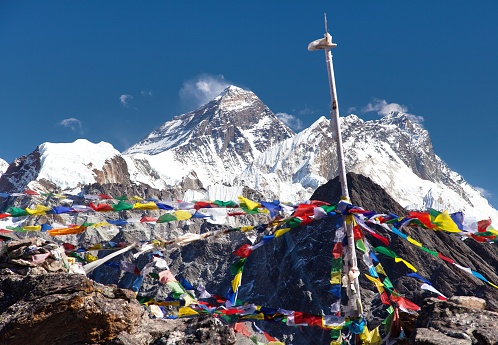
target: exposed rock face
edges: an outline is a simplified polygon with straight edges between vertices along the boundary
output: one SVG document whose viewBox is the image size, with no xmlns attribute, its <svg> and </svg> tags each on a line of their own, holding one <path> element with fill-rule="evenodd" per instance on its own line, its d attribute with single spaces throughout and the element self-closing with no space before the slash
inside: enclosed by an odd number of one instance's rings
<svg viewBox="0 0 498 345">
<path fill-rule="evenodd" d="M 94 169 L 94 172 L 96 176 L 96 182 L 100 184 L 113 183 L 130 184 L 130 177 L 127 164 L 125 160 L 120 156 L 116 156 L 107 160 L 102 168 L 102 170 Z"/>
<path fill-rule="evenodd" d="M 417 327 L 411 340 L 417 345 L 470 345 L 474 344 L 485 345 L 493 345 L 498 344 L 498 330 L 496 326 L 498 319 L 498 313 L 485 310 L 483 310 L 484 300 L 471 297 L 454 297 L 446 301 L 442 301 L 434 298 L 427 299 L 423 306 L 417 323 Z"/>
<path fill-rule="evenodd" d="M 240 300 L 272 308 L 281 308 L 319 315 L 323 312 L 328 315 L 332 299 L 328 291 L 329 287 L 332 240 L 339 217 L 329 217 L 304 227 L 297 228 L 254 251 L 246 262 L 239 295 Z M 60 286 L 67 294 L 51 291 L 45 298 L 40 291 L 33 300 L 27 292 L 17 293 L 7 299 L 1 298 L 0 305 L 1 334 L 26 328 L 28 316 L 15 313 L 22 311 L 37 310 L 59 321 L 48 307 L 27 304 L 41 301 L 77 320 L 76 306 L 82 301 L 92 308 L 116 302 L 117 308 L 127 307 L 130 313 L 138 312 L 141 307 L 126 294 L 113 287 L 90 286 L 79 278 L 83 288 L 73 286 L 58 274 L 61 282 Z M 164 320 L 152 320 L 142 308 L 142 313 L 129 317 L 138 320 L 133 325 L 121 323 L 122 312 L 104 316 L 119 325 L 108 325 L 102 316 L 94 316 L 102 324 L 101 331 L 93 330 L 94 324 L 85 327 L 85 332 L 117 344 L 166 344 L 179 336 L 186 337 L 185 343 L 216 343 L 216 338 L 221 343 L 231 343 L 233 333 L 210 319 L 175 323 Z M 250 242 L 243 233 L 234 232 L 227 235 L 214 237 L 179 248 L 168 247 L 164 252 L 165 258 L 177 278 L 184 277 L 195 286 L 202 283 L 210 293 L 225 296 L 231 281 L 230 266 L 235 260 L 231 253 L 242 244 Z M 498 297 L 497 290 L 459 268 L 423 251 L 382 228 L 375 228 L 378 232 L 390 240 L 390 248 L 417 268 L 419 274 L 432 282 L 434 287 L 449 297 L 457 295 L 476 296 L 486 300 L 488 309 L 498 312 Z M 430 230 L 406 229 L 407 233 L 428 248 L 438 251 L 463 265 L 481 273 L 492 282 L 497 283 L 498 252 L 495 246 L 469 240 L 463 241 L 457 236 Z M 128 239 L 149 241 L 153 238 L 167 238 L 178 236 L 186 232 L 201 233 L 222 227 L 196 221 L 156 224 L 152 227 L 132 224 L 112 233 L 103 232 L 107 239 L 119 242 Z M 393 212 L 403 215 L 404 211 L 383 189 L 364 176 L 347 174 L 352 202 L 367 209 L 382 212 Z M 330 333 L 315 327 L 288 327 L 281 323 L 256 321 L 258 326 L 277 338 L 296 344 L 330 344 Z M 422 305 L 424 299 L 435 295 L 420 288 L 421 282 L 405 275 L 411 272 L 407 267 L 379 254 L 380 260 L 397 291 L 413 302 Z M 369 328 L 377 326 L 387 315 L 386 308 L 381 303 L 373 284 L 362 275 L 360 279 L 362 299 Z M 147 197 L 174 198 L 177 192 L 146 189 L 142 186 L 127 186 L 112 184 L 104 186 L 96 184 L 87 189 L 88 193 L 102 192 L 117 195 L 143 195 Z M 40 276 L 21 276 L 10 273 L 2 275 L 4 291 L 24 291 L 24 287 L 33 288 L 39 281 L 44 287 L 56 283 Z M 94 271 L 93 278 L 101 283 L 116 284 L 122 288 L 130 288 L 135 278 L 134 274 L 101 266 Z M 401 315 L 402 324 L 408 337 L 431 335 L 435 326 L 416 326 L 415 315 Z M 335 179 L 317 190 L 311 198 L 336 203 L 340 195 L 340 183 Z M 147 276 L 139 294 L 164 298 L 169 292 L 164 285 L 158 286 L 157 281 Z M 97 237 L 98 232 L 90 229 L 80 236 L 68 237 L 61 240 L 83 245 L 97 243 L 104 238 Z M 460 297 L 460 304 L 473 307 L 483 305 Z M 247 224 L 263 224 L 268 218 L 246 220 Z M 97 338 L 81 338 L 81 342 L 99 343 Z M 361 272 L 367 272 L 358 251 Z M 96 221 L 105 215 L 94 214 L 89 221 Z M 381 244 L 365 234 L 374 247 Z M 102 300 L 103 296 L 123 296 L 127 297 Z M 148 261 L 143 258 L 137 264 L 141 269 Z M 214 333 L 208 333 L 207 328 L 216 326 Z M 78 297 L 77 302 L 69 302 L 74 294 Z M 63 302 L 53 299 L 61 293 Z M 128 217 L 127 211 L 119 215 L 124 218 Z M 103 308 L 108 313 L 115 307 Z M 439 332 L 437 336 L 450 336 Z M 198 326 L 206 331 L 197 331 Z M 24 251 L 18 251 L 22 258 Z M 26 307 L 16 309 L 15 305 Z M 27 272 L 18 270 L 21 275 Z"/>
<path fill-rule="evenodd" d="M 0 190 L 3 192 L 10 192 L 17 191 L 16 188 L 19 185 L 25 186 L 37 177 L 41 167 L 40 162 L 40 153 L 38 148 L 30 154 L 16 159 L 6 170 L 4 174 L 1 175 L 0 180 Z"/>
<path fill-rule="evenodd" d="M 208 167 L 221 163 L 218 168 L 222 167 L 230 173 L 237 173 L 244 169 L 258 155 L 269 147 L 295 134 L 276 117 L 264 103 L 254 93 L 231 85 L 212 101 L 191 112 L 177 116 L 149 134 L 146 138 L 126 150 L 124 154 L 144 153 L 150 155 L 156 155 L 168 150 L 174 152 L 175 158 L 182 163 L 199 165 L 201 163 Z"/>
<path fill-rule="evenodd" d="M 210 317 L 192 320 L 165 320 L 151 319 L 146 309 L 138 303 L 133 292 L 113 286 L 101 285 L 80 274 L 67 273 L 67 269 L 61 268 L 57 273 L 50 273 L 35 266 L 28 272 L 15 266 L 15 261 L 11 267 L 0 270 L 0 344 L 15 345 L 32 343 L 43 344 L 118 344 L 125 345 L 150 344 L 235 344 L 235 336 L 233 330 Z M 31 242 L 43 242 L 40 238 L 29 241 L 10 242 L 1 258 L 4 262 L 13 261 L 9 257 L 26 251 Z"/>
</svg>

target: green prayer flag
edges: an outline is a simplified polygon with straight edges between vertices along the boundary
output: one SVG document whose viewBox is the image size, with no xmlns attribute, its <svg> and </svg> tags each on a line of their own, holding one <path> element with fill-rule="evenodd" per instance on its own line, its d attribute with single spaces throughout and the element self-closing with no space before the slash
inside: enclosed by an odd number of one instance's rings
<svg viewBox="0 0 498 345">
<path fill-rule="evenodd" d="M 438 253 L 422 246 L 423 247 L 419 247 L 423 250 L 431 254 L 432 255 L 437 257 L 438 255 Z"/>
<path fill-rule="evenodd" d="M 125 195 L 123 195 L 119 197 L 113 197 L 114 199 L 122 201 L 127 200 L 128 200 L 128 197 Z"/>
<path fill-rule="evenodd" d="M 246 258 L 243 258 L 233 264 L 231 267 L 231 271 L 232 275 L 235 275 L 240 272 L 243 271 L 244 263 L 245 265 Z"/>
<path fill-rule="evenodd" d="M 362 239 L 358 239 L 356 242 L 356 248 L 364 253 L 366 252 L 366 248 Z"/>
<path fill-rule="evenodd" d="M 339 338 L 341 335 L 341 330 L 336 330 L 334 329 L 330 331 L 330 335 L 332 340 L 334 340 L 339 339 Z"/>
<path fill-rule="evenodd" d="M 6 229 L 11 230 L 18 232 L 25 232 L 28 230 L 25 230 L 21 227 L 6 226 Z"/>
<path fill-rule="evenodd" d="M 374 248 L 374 251 L 385 255 L 390 257 L 394 259 L 395 258 L 399 256 L 394 252 L 386 247 L 382 246 L 379 246 Z"/>
<path fill-rule="evenodd" d="M 394 287 L 391 282 L 389 278 L 388 277 L 384 277 L 386 278 L 382 281 L 384 285 L 384 287 L 390 291 L 394 290 Z"/>
<path fill-rule="evenodd" d="M 335 211 L 335 210 L 337 207 L 337 205 L 324 205 L 319 207 L 322 208 L 325 212 L 329 213 L 330 212 Z"/>
<path fill-rule="evenodd" d="M 133 205 L 124 201 L 121 200 L 117 203 L 119 204 L 113 204 L 112 207 L 114 211 L 120 211 L 129 210 L 133 208 Z"/>
<path fill-rule="evenodd" d="M 158 218 L 156 222 L 159 223 L 169 222 L 177 220 L 177 219 L 173 214 L 169 213 L 165 213 Z"/>
<path fill-rule="evenodd" d="M 179 282 L 175 281 L 173 282 L 168 282 L 167 285 L 172 288 L 173 292 L 172 294 L 174 299 L 179 299 L 180 296 L 186 292 Z"/>
<path fill-rule="evenodd" d="M 6 212 L 7 213 L 8 213 L 13 217 L 19 217 L 29 215 L 27 211 L 24 209 L 13 207 L 9 207 Z"/>
<path fill-rule="evenodd" d="M 391 325 L 394 317 L 394 313 L 391 313 L 382 323 L 384 326 L 384 330 L 387 335 L 390 331 Z"/>
<path fill-rule="evenodd" d="M 240 206 L 233 201 L 224 201 L 216 200 L 212 203 L 218 206 L 230 208 L 235 208 Z"/>
<path fill-rule="evenodd" d="M 342 270 L 343 263 L 342 262 L 342 258 L 338 258 L 336 259 L 332 259 L 331 268 L 331 272 L 341 272 Z"/>
<path fill-rule="evenodd" d="M 293 219 L 290 219 L 287 223 L 290 228 L 294 228 L 299 226 L 300 225 L 302 221 L 300 219 L 296 218 L 291 218 Z"/>
<path fill-rule="evenodd" d="M 241 202 L 240 208 L 242 208 L 245 213 L 250 214 L 256 214 L 261 213 L 258 210 L 258 208 L 255 208 L 251 210 L 248 208 L 246 204 L 242 203 Z"/>
</svg>

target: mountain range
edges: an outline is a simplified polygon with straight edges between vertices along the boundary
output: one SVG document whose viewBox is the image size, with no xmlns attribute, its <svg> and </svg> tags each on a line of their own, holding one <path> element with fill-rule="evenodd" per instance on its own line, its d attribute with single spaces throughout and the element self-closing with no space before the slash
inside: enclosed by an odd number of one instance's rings
<svg viewBox="0 0 498 345">
<path fill-rule="evenodd" d="M 309 198 L 315 189 L 337 175 L 336 144 L 330 127 L 330 120 L 320 116 L 311 126 L 296 134 L 280 120 L 254 93 L 231 85 L 210 102 L 193 111 L 175 117 L 126 150 L 121 153 L 107 142 L 93 143 L 81 138 L 72 143 L 42 143 L 34 152 L 16 159 L 0 178 L 0 192 L 21 192 L 27 188 L 43 191 L 58 191 L 77 192 L 85 185 L 96 183 L 112 183 L 145 185 L 159 189 L 181 185 L 180 193 L 185 200 L 236 200 L 245 186 L 257 192 L 263 198 L 297 203 Z M 434 152 L 429 133 L 418 123 L 413 121 L 408 114 L 394 112 L 377 120 L 365 121 L 353 114 L 339 119 L 343 138 L 347 171 L 368 176 L 404 207 L 415 209 L 433 208 L 464 212 L 479 219 L 498 219 L 498 213 L 477 190 L 467 183 L 462 176 L 452 170 Z"/>
<path fill-rule="evenodd" d="M 336 142 L 330 128 L 330 121 L 323 117 L 299 133 L 295 133 L 275 116 L 253 92 L 231 86 L 210 102 L 191 112 L 175 117 L 122 153 L 106 142 L 92 143 L 82 138 L 72 143 L 42 143 L 31 153 L 15 160 L 0 177 L 0 209 L 10 206 L 25 208 L 42 201 L 46 206 L 67 205 L 74 201 L 42 196 L 11 198 L 2 193 L 22 193 L 28 189 L 45 192 L 93 195 L 100 194 L 139 196 L 180 206 L 181 201 L 206 200 L 237 201 L 239 194 L 252 199 L 300 202 L 312 199 L 335 204 L 340 198 L 340 184 L 337 177 Z M 52 237 L 46 231 L 10 232 L 13 241 L 6 242 L 7 251 L 0 251 L 0 306 L 0 343 L 8 336 L 10 345 L 35 336 L 57 343 L 161 344 L 185 337 L 185 343 L 252 344 L 248 337 L 233 338 L 233 329 L 212 319 L 199 319 L 201 325 L 208 320 L 209 328 L 184 319 L 172 320 L 149 318 L 152 309 L 131 302 L 133 288 L 139 298 L 165 299 L 173 290 L 147 274 L 136 291 L 137 272 L 148 272 L 153 255 L 142 252 L 121 254 L 88 274 L 93 281 L 111 286 L 103 289 L 90 280 L 52 269 L 54 258 L 33 268 L 22 261 L 47 247 L 97 248 L 87 252 L 100 258 L 109 256 L 108 250 L 99 250 L 98 244 L 173 241 L 180 238 L 203 238 L 186 245 L 170 245 L 159 250 L 173 275 L 223 297 L 232 283 L 231 264 L 238 247 L 264 241 L 270 233 L 259 226 L 248 232 L 223 230 L 238 228 L 268 219 L 268 214 L 226 217 L 228 209 L 213 208 L 225 221 L 191 219 L 151 224 L 140 220 L 145 217 L 156 218 L 165 214 L 162 210 L 106 212 L 81 212 L 1 219 L 1 228 L 47 224 L 57 227 L 86 223 L 94 225 L 82 233 Z M 352 114 L 341 119 L 351 203 L 382 214 L 393 213 L 401 215 L 409 209 L 464 210 L 468 227 L 475 227 L 474 219 L 498 219 L 497 212 L 480 193 L 449 167 L 434 152 L 428 132 L 408 114 L 395 112 L 377 120 L 367 122 Z M 420 341 L 414 344 L 457 344 L 461 338 L 464 344 L 496 338 L 494 324 L 498 317 L 498 289 L 473 275 L 478 271 L 490 282 L 498 282 L 496 246 L 437 231 L 419 228 L 403 229 L 411 236 L 401 237 L 373 223 L 376 232 L 388 240 L 396 258 L 381 255 L 382 264 L 396 290 L 418 306 L 434 294 L 423 289 L 400 258 L 406 259 L 445 296 L 472 296 L 482 298 L 490 311 L 474 308 L 472 313 L 451 301 L 439 307 L 432 301 L 432 308 L 440 308 L 437 314 L 423 307 L 419 318 L 410 313 L 401 313 L 403 330 Z M 322 219 L 295 229 L 262 247 L 247 258 L 239 294 L 240 300 L 259 305 L 327 316 L 335 299 L 330 293 L 330 259 L 339 216 Z M 330 332 L 316 327 L 288 327 L 280 322 L 260 322 L 258 327 L 289 344 L 330 344 Z M 378 326 L 388 315 L 373 283 L 362 274 L 369 271 L 363 254 L 358 249 L 361 294 L 369 329 Z M 68 319 L 78 319 L 78 326 L 65 328 L 58 325 Z M 122 317 L 122 303 L 129 303 L 129 320 Z M 222 333 L 228 336 L 215 343 L 213 333 Z M 133 272 L 115 268 L 134 264 Z M 372 245 L 385 244 L 377 238 L 370 238 Z M 105 305 L 106 315 L 92 304 Z M 204 339 L 192 340 L 203 329 Z M 112 226 L 95 226 L 112 221 Z M 202 236 L 220 231 L 222 235 Z M 106 291 L 103 295 L 87 291 Z M 86 307 L 79 307 L 83 298 Z"/>
</svg>

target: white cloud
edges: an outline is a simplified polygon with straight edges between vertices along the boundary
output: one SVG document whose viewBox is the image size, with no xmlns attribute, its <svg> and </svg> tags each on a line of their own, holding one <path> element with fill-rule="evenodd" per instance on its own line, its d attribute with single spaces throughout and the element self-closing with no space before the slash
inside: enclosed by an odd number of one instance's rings
<svg viewBox="0 0 498 345">
<path fill-rule="evenodd" d="M 377 114 L 381 116 L 385 116 L 393 112 L 407 113 L 408 109 L 407 107 L 396 103 L 389 103 L 385 100 L 378 99 L 374 99 L 374 101 L 370 103 L 366 106 L 362 108 L 363 113 L 372 112 L 377 112 Z"/>
<path fill-rule="evenodd" d="M 482 196 L 487 199 L 491 198 L 493 195 L 492 193 L 485 189 L 481 187 L 473 187 L 478 191 L 479 191 Z"/>
<path fill-rule="evenodd" d="M 122 94 L 119 98 L 121 103 L 124 107 L 128 107 L 129 104 L 128 104 L 130 100 L 132 100 L 134 97 L 132 95 L 128 94 Z"/>
<path fill-rule="evenodd" d="M 205 74 L 191 80 L 185 81 L 179 92 L 180 97 L 185 103 L 192 104 L 196 107 L 205 104 L 214 98 L 231 84 L 225 79 L 223 75 L 215 76 Z"/>
<path fill-rule="evenodd" d="M 143 96 L 154 96 L 154 94 L 152 90 L 143 90 L 139 93 Z"/>
<path fill-rule="evenodd" d="M 73 131 L 78 131 L 82 134 L 83 133 L 82 129 L 82 125 L 81 121 L 75 118 L 68 118 L 63 120 L 57 124 L 59 125 L 70 129 Z"/>
<path fill-rule="evenodd" d="M 316 113 L 315 109 L 312 108 L 306 105 L 305 105 L 303 109 L 299 111 L 299 115 L 312 115 Z"/>
<path fill-rule="evenodd" d="M 300 130 L 303 128 L 303 124 L 301 120 L 293 115 L 281 112 L 275 114 L 278 119 L 279 119 L 285 124 L 292 129 L 298 131 L 296 130 Z"/>
<path fill-rule="evenodd" d="M 361 110 L 362 113 L 372 112 L 376 112 L 379 116 L 385 116 L 393 112 L 405 113 L 411 121 L 415 123 L 422 124 L 425 119 L 421 116 L 414 115 L 408 113 L 408 107 L 397 103 L 389 103 L 385 100 L 381 99 L 374 99 L 373 102 L 369 103 L 364 107 Z"/>
</svg>

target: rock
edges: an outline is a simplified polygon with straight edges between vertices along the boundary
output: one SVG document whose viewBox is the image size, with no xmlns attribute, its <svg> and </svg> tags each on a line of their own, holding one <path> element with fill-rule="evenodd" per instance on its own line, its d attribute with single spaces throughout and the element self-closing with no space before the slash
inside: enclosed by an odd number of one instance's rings
<svg viewBox="0 0 498 345">
<path fill-rule="evenodd" d="M 437 331 L 425 328 L 420 328 L 415 331 L 415 335 L 414 344 L 419 345 L 441 345 L 445 344 L 460 345 L 472 345 L 472 341 L 469 339 L 456 339 L 445 335 Z"/>
<path fill-rule="evenodd" d="M 483 310 L 485 310 L 486 305 L 486 301 L 483 299 L 477 297 L 469 296 L 454 296 L 448 299 L 450 300 L 448 301 L 458 304 L 467 308 Z"/>
<path fill-rule="evenodd" d="M 424 301 L 417 323 L 417 328 L 412 334 L 414 344 L 433 344 L 442 345 L 471 344 L 490 345 L 497 344 L 498 334 L 498 329 L 495 327 L 498 322 L 498 313 L 481 309 L 485 301 L 473 297 L 465 296 L 458 296 L 451 299 L 444 301 L 434 298 L 430 298 Z"/>
<path fill-rule="evenodd" d="M 33 343 L 33 338 L 39 344 L 119 344 L 124 345 L 149 344 L 235 344 L 235 333 L 229 327 L 222 325 L 220 321 L 209 316 L 191 320 L 171 320 L 151 319 L 143 306 L 139 305 L 132 291 L 110 286 L 101 285 L 81 275 L 59 272 L 52 274 L 22 276 L 14 274 L 0 275 L 0 344 L 5 345 L 13 345 Z M 169 338 L 179 338 L 181 342 L 170 342 Z"/>
</svg>

